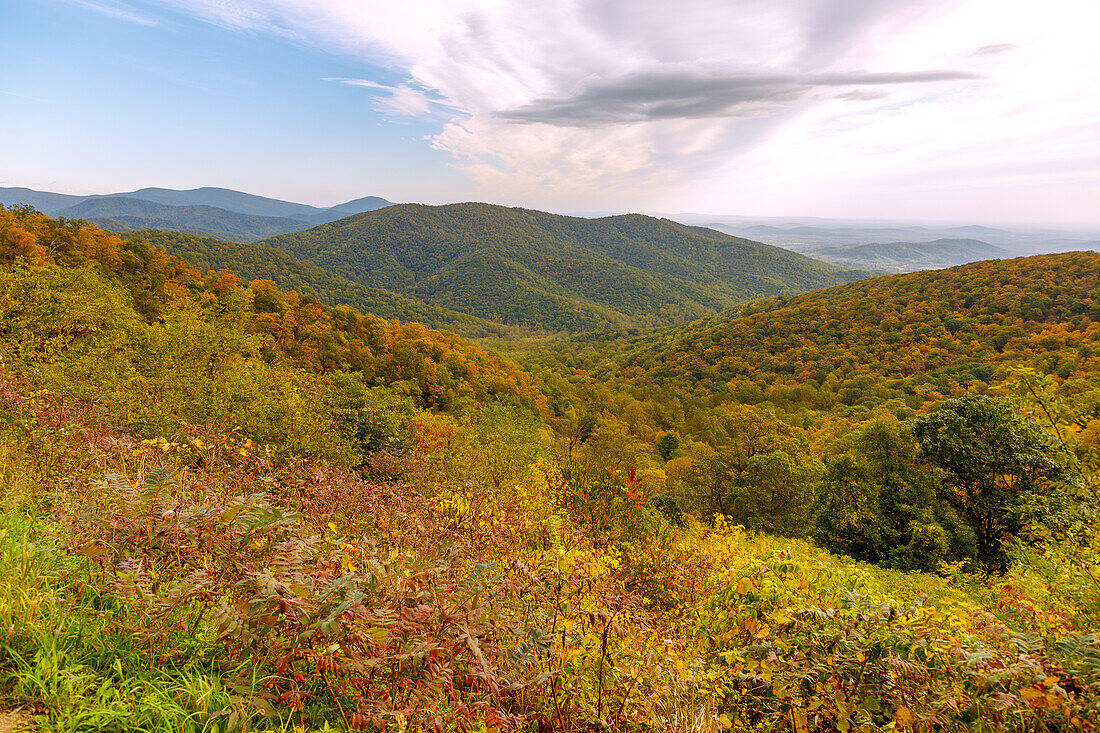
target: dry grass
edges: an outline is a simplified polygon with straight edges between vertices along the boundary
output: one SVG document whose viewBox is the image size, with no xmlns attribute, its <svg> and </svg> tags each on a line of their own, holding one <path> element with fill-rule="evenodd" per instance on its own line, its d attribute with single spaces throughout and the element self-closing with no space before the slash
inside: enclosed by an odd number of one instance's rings
<svg viewBox="0 0 1100 733">
<path fill-rule="evenodd" d="M 18 710 L 13 711 L 0 712 L 0 733 L 13 733 L 29 731 L 34 729 L 32 717 L 24 711 Z"/>
</svg>

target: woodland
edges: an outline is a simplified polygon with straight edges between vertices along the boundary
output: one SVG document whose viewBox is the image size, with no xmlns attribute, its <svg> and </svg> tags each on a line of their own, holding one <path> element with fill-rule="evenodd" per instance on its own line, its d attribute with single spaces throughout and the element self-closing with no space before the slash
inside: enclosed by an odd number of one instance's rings
<svg viewBox="0 0 1100 733">
<path fill-rule="evenodd" d="M 1069 252 L 882 277 L 776 254 L 764 245 L 645 217 L 611 217 L 578 234 L 579 219 L 465 204 L 460 207 L 389 207 L 245 247 L 173 232 L 110 233 L 90 223 L 0 206 L 0 704 L 43 731 L 841 731 L 1095 731 L 1100 721 L 1100 254 Z M 464 250 L 440 233 L 460 225 L 469 232 Z M 482 260 L 493 262 L 497 290 L 487 292 Z"/>
</svg>

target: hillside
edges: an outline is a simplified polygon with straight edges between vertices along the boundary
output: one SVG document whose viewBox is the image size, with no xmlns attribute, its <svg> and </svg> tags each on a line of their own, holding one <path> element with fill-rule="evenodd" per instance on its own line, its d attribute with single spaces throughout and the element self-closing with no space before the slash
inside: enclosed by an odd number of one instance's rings
<svg viewBox="0 0 1100 733">
<path fill-rule="evenodd" d="M 44 730 L 645 731 L 978 731 L 1096 730 L 1100 704 L 1100 602 L 1095 591 L 1100 543 L 1093 515 L 1097 435 L 1075 428 L 1098 370 L 1084 350 L 1100 331 L 1090 320 L 1100 275 L 1095 254 L 1040 258 L 888 278 L 747 306 L 631 344 L 626 365 L 638 387 L 664 367 L 676 381 L 647 383 L 638 402 L 614 378 L 590 380 L 591 394 L 568 397 L 559 379 L 542 380 L 452 334 L 364 315 L 221 271 L 202 274 L 144 240 L 120 238 L 89 225 L 0 209 L 0 612 L 0 686 L 6 703 Z M 734 357 L 761 361 L 741 378 L 794 391 L 818 377 L 783 378 L 810 361 L 793 339 L 844 348 L 838 371 L 889 375 L 917 368 L 904 345 L 948 349 L 972 332 L 982 359 L 1043 360 L 1072 348 L 1082 375 L 1032 383 L 1059 441 L 1003 400 L 981 395 L 943 402 L 911 421 L 838 422 L 824 449 L 775 389 L 754 406 L 733 403 L 719 384 L 695 397 L 691 389 Z M 899 348 L 902 364 L 859 362 L 880 353 Z M 963 484 L 951 470 L 956 453 L 967 459 Z M 647 420 L 674 422 L 677 429 L 652 430 Z M 820 395 L 837 387 L 825 374 Z"/>
<path fill-rule="evenodd" d="M 938 239 L 928 242 L 895 242 L 883 244 L 875 243 L 820 248 L 812 252 L 814 257 L 837 265 L 889 272 L 906 272 L 927 269 L 939 269 L 981 260 L 1000 259 L 1010 256 L 1008 250 L 974 239 Z"/>
<path fill-rule="evenodd" d="M 419 405 L 445 409 L 474 395 L 505 394 L 531 407 L 543 401 L 529 378 L 511 363 L 450 332 L 433 330 L 421 324 L 390 321 L 345 306 L 330 307 L 309 296 L 282 290 L 264 279 L 244 284 L 233 271 L 196 272 L 186 261 L 140 239 L 124 239 L 84 223 L 55 220 L 33 212 L 0 210 L 0 264 L 5 264 L 5 289 L 0 290 L 0 341 L 7 345 L 0 353 L 26 360 L 97 359 L 110 361 L 114 366 L 99 365 L 114 383 L 115 399 L 142 402 L 146 385 L 163 380 L 170 385 L 186 364 L 200 371 L 206 393 L 193 395 L 191 419 L 212 419 L 204 410 L 233 412 L 235 398 L 225 397 L 235 389 L 250 390 L 247 373 L 285 366 L 315 375 L 354 371 L 370 387 L 401 381 L 404 393 Z M 332 409 L 331 397 L 319 394 L 333 385 L 313 380 L 311 389 L 319 403 L 310 409 Z M 90 357 L 84 345 L 95 341 L 98 356 Z M 163 351 L 147 352 L 157 342 Z"/>
<path fill-rule="evenodd" d="M 708 315 L 738 302 L 771 295 L 790 294 L 858 279 L 868 273 L 839 268 L 777 248 L 699 228 L 639 215 L 616 216 L 593 220 L 473 203 L 433 207 L 409 204 L 388 207 L 307 230 L 269 239 L 265 243 L 367 286 L 385 288 L 433 304 L 507 324 L 548 331 L 668 324 Z"/>
<path fill-rule="evenodd" d="M 138 230 L 125 232 L 127 237 L 139 237 L 171 254 L 181 257 L 200 272 L 212 270 L 232 270 L 245 282 L 258 279 L 273 281 L 280 289 L 297 291 L 302 296 L 313 297 L 328 305 L 348 305 L 364 313 L 371 313 L 382 318 L 418 322 L 473 338 L 500 337 L 510 334 L 508 328 L 466 314 L 427 305 L 386 290 L 366 287 L 305 261 L 299 260 L 274 247 L 260 243 L 243 244 L 174 231 Z"/>
<path fill-rule="evenodd" d="M 117 227 L 124 227 L 123 231 L 133 229 L 166 229 L 199 234 L 206 234 L 235 241 L 252 241 L 273 235 L 298 230 L 304 223 L 295 219 L 249 215 L 207 205 L 167 205 L 126 197 L 90 198 L 55 212 L 56 216 L 74 219 L 85 219 L 117 231 Z"/>
<path fill-rule="evenodd" d="M 775 298 L 734 308 L 718 316 L 653 333 L 592 341 L 588 347 L 575 343 L 562 350 L 557 368 L 565 375 L 580 367 L 600 384 L 621 385 L 645 400 L 653 400 L 659 384 L 664 400 L 677 399 L 708 408 L 723 404 L 765 402 L 795 413 L 804 410 L 861 420 L 882 409 L 905 416 L 935 400 L 973 390 L 987 391 L 1010 380 L 1012 367 L 1027 366 L 1056 378 L 1067 390 L 1083 390 L 1100 370 L 1100 318 L 1100 255 L 1088 251 L 974 263 L 943 270 L 886 276 L 786 298 Z M 655 414 L 662 412 L 656 403 L 645 410 Z M 586 356 L 566 357 L 568 352 L 583 352 Z"/>
<path fill-rule="evenodd" d="M 172 206 L 210 206 L 255 216 L 286 218 L 308 221 L 320 214 L 322 210 L 312 206 L 216 187 L 204 187 L 187 190 L 180 190 L 150 187 L 128 192 L 109 194 L 114 196 L 137 199 Z"/>
<path fill-rule="evenodd" d="M 223 188 L 209 187 L 186 190 L 146 188 L 130 192 L 83 196 L 36 191 L 25 188 L 0 188 L 0 205 L 29 205 L 51 216 L 88 219 L 114 231 L 137 229 L 170 229 L 236 241 L 256 241 L 276 234 L 301 230 L 350 215 L 391 205 L 389 201 L 377 196 L 367 196 L 326 208 L 275 199 Z"/>
</svg>

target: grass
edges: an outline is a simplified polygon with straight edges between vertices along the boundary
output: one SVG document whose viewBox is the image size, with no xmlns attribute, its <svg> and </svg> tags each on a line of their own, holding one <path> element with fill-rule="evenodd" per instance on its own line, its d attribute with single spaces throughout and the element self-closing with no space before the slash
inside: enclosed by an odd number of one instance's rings
<svg viewBox="0 0 1100 733">
<path fill-rule="evenodd" d="M 9 432 L 0 438 L 0 712 L 0 732 L 24 729 L 46 731 L 158 731 L 305 730 L 291 719 L 302 720 L 283 706 L 281 718 L 256 706 L 264 691 L 264 680 L 253 677 L 247 685 L 230 689 L 223 680 L 249 677 L 227 669 L 227 654 L 208 626 L 194 635 L 181 631 L 143 643 L 139 619 L 112 598 L 107 578 L 95 577 L 82 557 L 66 551 L 63 530 L 52 517 L 47 475 L 57 475 L 59 466 L 47 466 L 33 460 L 24 445 Z"/>
<path fill-rule="evenodd" d="M 0 515 L 0 693 L 4 708 L 34 710 L 33 728 L 44 731 L 167 731 L 295 730 L 289 710 L 280 717 L 263 718 L 251 700 L 262 695 L 264 680 L 254 678 L 246 689 L 229 689 L 222 681 L 227 677 L 223 648 L 209 635 L 193 639 L 181 632 L 175 635 L 167 647 L 158 640 L 154 648 L 126 629 L 128 619 L 79 567 L 79 563 L 52 539 L 48 521 L 11 508 Z"/>
</svg>

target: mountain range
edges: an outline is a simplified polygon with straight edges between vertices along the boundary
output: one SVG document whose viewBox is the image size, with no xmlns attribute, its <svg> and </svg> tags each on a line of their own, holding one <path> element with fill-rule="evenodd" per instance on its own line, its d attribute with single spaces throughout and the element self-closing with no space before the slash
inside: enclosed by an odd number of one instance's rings
<svg viewBox="0 0 1100 733">
<path fill-rule="evenodd" d="M 398 204 L 305 230 L 270 238 L 261 243 L 362 286 L 384 289 L 436 306 L 497 323 L 542 332 L 666 325 L 709 315 L 740 302 L 773 295 L 788 295 L 861 279 L 872 273 L 828 264 L 786 250 L 707 229 L 636 214 L 589 219 L 479 203 L 443 205 Z"/>
<path fill-rule="evenodd" d="M 914 224 L 888 222 L 807 218 L 758 218 L 696 214 L 668 215 L 684 223 L 701 225 L 817 257 L 830 248 L 870 244 L 880 245 L 937 243 L 944 246 L 939 254 L 930 255 L 923 247 L 912 251 L 914 259 L 904 262 L 903 271 L 943 266 L 937 262 L 956 264 L 992 257 L 1011 257 L 1062 252 L 1100 249 L 1100 229 L 1093 227 L 1058 228 L 1028 225 L 1007 225 L 1003 226 Z M 966 250 L 965 240 L 976 240 L 987 246 L 1000 248 L 1004 253 L 992 254 L 983 248 L 968 256 L 963 252 L 951 256 L 948 250 L 951 244 L 942 240 L 958 240 Z M 859 267 L 874 267 L 869 261 L 860 261 Z M 947 260 L 937 260 L 943 254 L 949 255 Z"/>
<path fill-rule="evenodd" d="M 902 272 L 949 266 L 985 259 L 1076 250 L 1100 250 L 1100 230 L 1075 230 L 1006 226 L 910 224 L 812 218 L 757 218 L 695 214 L 668 214 L 667 218 L 689 225 L 704 226 L 730 235 L 774 245 L 838 265 L 885 272 Z M 115 232 L 154 229 L 178 231 L 235 242 L 254 242 L 270 237 L 304 230 L 349 216 L 389 206 L 393 203 L 378 196 L 367 196 L 328 207 L 318 207 L 211 186 L 187 190 L 152 188 L 100 195 L 79 196 L 27 189 L 0 187 L 0 205 L 26 204 L 52 216 L 84 219 Z M 586 212 L 577 217 L 603 220 L 613 213 Z"/>
<path fill-rule="evenodd" d="M 890 273 L 943 268 L 982 260 L 1001 259 L 1012 256 L 1007 250 L 976 239 L 945 239 L 928 242 L 908 242 L 874 243 L 819 248 L 812 251 L 812 257 L 843 266 L 863 268 Z"/>
<path fill-rule="evenodd" d="M 301 296 L 314 298 L 327 305 L 348 305 L 363 313 L 371 313 L 382 318 L 419 323 L 453 332 L 469 338 L 498 338 L 515 336 L 512 329 L 463 313 L 430 305 L 381 288 L 368 287 L 288 254 L 268 244 L 234 242 L 177 231 L 137 230 L 126 234 L 138 237 L 184 259 L 200 272 L 227 270 L 235 272 L 244 284 L 254 280 L 270 280 L 283 290 L 296 292 Z"/>
<path fill-rule="evenodd" d="M 37 191 L 25 188 L 0 188 L 0 205 L 29 205 L 50 216 L 87 220 L 116 232 L 138 229 L 164 229 L 186 232 L 240 242 L 253 242 L 277 234 L 296 231 L 386 206 L 393 203 L 376 196 L 367 196 L 325 208 L 264 197 L 224 188 L 205 187 L 189 190 L 146 188 L 129 192 L 83 196 Z"/>
</svg>

